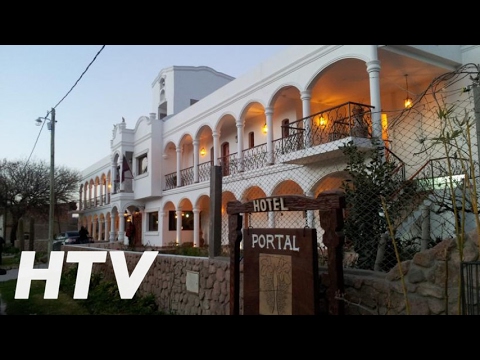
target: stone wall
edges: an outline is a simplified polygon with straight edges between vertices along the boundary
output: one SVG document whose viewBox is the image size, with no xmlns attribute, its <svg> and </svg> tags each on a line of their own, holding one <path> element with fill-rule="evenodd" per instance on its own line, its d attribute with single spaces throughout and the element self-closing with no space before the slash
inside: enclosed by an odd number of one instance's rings
<svg viewBox="0 0 480 360">
<path fill-rule="evenodd" d="M 137 291 L 141 295 L 153 294 L 160 310 L 170 314 L 187 315 L 229 315 L 229 258 L 222 258 L 210 259 L 203 257 L 199 257 L 172 255 L 163 255 L 158 255 Z M 116 281 L 109 255 L 103 264 L 96 263 L 93 267 L 92 273 L 101 272 L 109 280 Z M 142 253 L 123 251 L 130 275 L 138 262 Z M 187 291 L 186 280 L 188 271 L 193 276 L 198 278 L 198 291 Z M 73 250 L 99 250 L 95 244 L 87 244 L 90 246 L 63 246 L 62 250 L 66 251 Z M 109 248 L 107 244 L 100 244 L 99 248 Z M 68 269 L 71 263 L 65 263 L 64 270 Z"/>
<path fill-rule="evenodd" d="M 372 271 L 346 270 L 344 274 L 345 284 L 345 293 L 338 296 L 339 300 L 345 302 L 346 314 L 377 315 L 457 315 L 462 314 L 459 299 L 461 289 L 460 285 L 461 257 L 455 240 L 447 239 L 430 249 L 416 254 L 412 260 L 402 262 L 401 271 L 398 265 L 386 274 Z M 465 237 L 462 259 L 466 262 L 477 261 L 479 256 L 478 243 L 478 234 L 474 231 Z M 325 274 L 321 274 L 322 281 L 328 286 L 328 278 Z"/>
<path fill-rule="evenodd" d="M 402 263 L 402 277 L 398 265 L 388 273 L 344 269 L 345 289 L 344 294 L 338 294 L 337 300 L 344 302 L 346 315 L 456 315 L 460 313 L 459 294 L 460 256 L 455 241 L 450 239 L 443 241 L 433 248 L 415 255 L 413 259 Z M 157 256 L 138 291 L 140 295 L 153 294 L 161 310 L 167 313 L 182 315 L 228 315 L 230 296 L 230 258 L 209 258 L 161 254 Z M 466 237 L 463 253 L 463 261 L 476 261 L 478 257 L 478 237 L 475 232 Z M 110 281 L 115 279 L 109 256 L 105 264 L 94 264 L 93 272 L 102 272 Z M 84 246 L 64 246 L 62 250 L 97 250 L 109 248 L 111 244 L 88 244 Z M 131 274 L 142 253 L 124 251 L 127 266 Z M 188 291 L 186 281 L 188 272 L 198 275 L 198 291 Z M 322 285 L 328 288 L 329 279 L 326 269 L 322 267 L 319 271 Z M 65 269 L 73 264 L 65 264 Z"/>
</svg>

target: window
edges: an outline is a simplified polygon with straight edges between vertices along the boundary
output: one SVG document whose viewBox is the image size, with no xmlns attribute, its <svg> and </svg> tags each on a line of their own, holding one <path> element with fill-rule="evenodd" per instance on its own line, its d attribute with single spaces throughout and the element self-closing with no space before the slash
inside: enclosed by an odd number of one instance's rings
<svg viewBox="0 0 480 360">
<path fill-rule="evenodd" d="M 182 230 L 193 230 L 194 226 L 193 212 L 191 211 L 182 211 Z M 176 229 L 176 224 L 177 218 L 176 211 L 169 211 L 169 230 L 171 231 L 175 231 Z"/>
<path fill-rule="evenodd" d="M 249 141 L 249 148 L 253 148 L 255 146 L 254 143 L 254 132 L 250 132 L 249 135 L 248 139 Z"/>
<path fill-rule="evenodd" d="M 140 155 L 142 156 L 137 157 L 137 174 L 140 175 L 146 173 L 147 173 L 148 167 L 148 161 L 147 154 Z"/>
<path fill-rule="evenodd" d="M 158 211 L 154 211 L 156 212 L 149 212 L 148 215 L 148 231 L 158 231 Z"/>
</svg>

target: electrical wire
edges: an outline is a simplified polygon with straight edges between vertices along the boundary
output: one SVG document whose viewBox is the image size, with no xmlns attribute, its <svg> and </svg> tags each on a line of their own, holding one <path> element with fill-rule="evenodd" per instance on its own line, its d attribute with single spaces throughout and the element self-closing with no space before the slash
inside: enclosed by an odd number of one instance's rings
<svg viewBox="0 0 480 360">
<path fill-rule="evenodd" d="M 77 80 L 71 88 L 63 97 L 52 109 L 56 109 L 59 105 L 72 91 L 76 86 L 93 63 L 97 59 L 98 55 L 102 52 L 106 45 L 102 45 L 101 49 L 100 49 Z M 47 118 L 51 113 L 51 110 L 49 110 L 44 118 L 43 117 L 44 120 L 40 129 L 39 133 L 35 142 L 32 150 L 28 158 L 25 163 L 25 167 L 26 167 L 35 149 Z"/>
</svg>

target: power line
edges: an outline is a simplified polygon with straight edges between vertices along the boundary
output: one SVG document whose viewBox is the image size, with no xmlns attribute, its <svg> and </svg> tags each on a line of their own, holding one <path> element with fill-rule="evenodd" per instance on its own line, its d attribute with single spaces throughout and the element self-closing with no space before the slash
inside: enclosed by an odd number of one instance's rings
<svg viewBox="0 0 480 360">
<path fill-rule="evenodd" d="M 100 49 L 77 80 L 71 88 L 55 106 L 53 109 L 56 109 L 59 105 L 71 92 L 79 82 L 90 67 L 97 58 L 100 53 L 102 52 L 106 45 L 102 45 L 101 49 Z M 26 159 L 25 168 L 28 163 L 35 149 L 42 131 L 43 130 L 46 118 L 50 115 L 51 111 L 52 110 L 49 110 L 44 118 L 44 120 L 40 129 L 39 133 L 35 142 L 32 150 L 27 160 Z"/>
<path fill-rule="evenodd" d="M 54 108 L 54 109 L 65 99 L 78 83 L 83 76 L 88 70 L 90 66 L 91 66 L 98 56 L 103 50 L 105 47 L 105 45 L 103 45 L 99 51 L 97 53 L 93 59 L 84 71 L 80 76 L 79 78 L 72 87 L 66 94 L 57 104 Z"/>
</svg>

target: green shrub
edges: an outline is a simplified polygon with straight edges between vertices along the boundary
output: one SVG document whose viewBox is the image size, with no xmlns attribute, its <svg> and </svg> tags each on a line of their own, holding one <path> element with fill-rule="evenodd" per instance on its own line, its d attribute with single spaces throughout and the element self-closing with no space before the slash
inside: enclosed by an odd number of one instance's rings
<svg viewBox="0 0 480 360">
<path fill-rule="evenodd" d="M 153 295 L 140 296 L 136 293 L 132 299 L 121 299 L 116 281 L 109 281 L 105 279 L 102 273 L 92 273 L 89 291 L 87 299 L 77 300 L 91 315 L 162 315 L 163 313 L 159 311 Z M 73 297 L 75 286 L 78 264 L 71 267 L 62 274 L 61 286 L 61 290 L 67 293 Z"/>
</svg>

